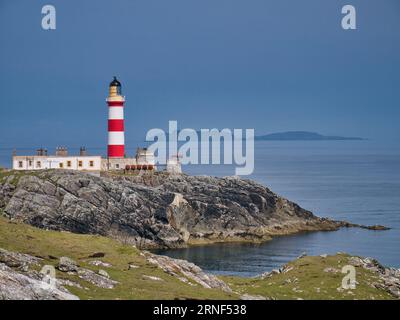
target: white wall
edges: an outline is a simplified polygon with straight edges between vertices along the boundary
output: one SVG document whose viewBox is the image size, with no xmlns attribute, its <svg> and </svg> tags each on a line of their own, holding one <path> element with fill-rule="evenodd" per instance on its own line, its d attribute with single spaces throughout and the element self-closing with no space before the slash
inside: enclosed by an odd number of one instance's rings
<svg viewBox="0 0 400 320">
<path fill-rule="evenodd" d="M 48 156 L 17 156 L 13 158 L 13 170 L 32 170 L 55 169 L 63 169 L 85 171 L 101 171 L 101 156 L 70 156 L 66 157 Z M 80 161 L 81 161 L 82 166 L 78 166 Z"/>
<path fill-rule="evenodd" d="M 138 160 L 137 163 L 140 164 L 148 164 L 155 165 L 155 158 L 154 153 L 148 152 L 142 152 L 137 155 L 138 156 Z"/>
</svg>

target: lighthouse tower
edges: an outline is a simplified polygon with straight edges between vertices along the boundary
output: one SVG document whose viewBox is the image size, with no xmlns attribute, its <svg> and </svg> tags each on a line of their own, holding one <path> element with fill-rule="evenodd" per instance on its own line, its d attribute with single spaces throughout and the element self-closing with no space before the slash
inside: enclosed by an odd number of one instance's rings
<svg viewBox="0 0 400 320">
<path fill-rule="evenodd" d="M 124 122 L 124 106 L 125 98 L 122 94 L 121 89 L 121 83 L 114 77 L 113 81 L 109 84 L 109 95 L 106 101 L 107 101 L 109 113 L 108 120 L 108 158 L 124 158 L 125 154 Z"/>
</svg>

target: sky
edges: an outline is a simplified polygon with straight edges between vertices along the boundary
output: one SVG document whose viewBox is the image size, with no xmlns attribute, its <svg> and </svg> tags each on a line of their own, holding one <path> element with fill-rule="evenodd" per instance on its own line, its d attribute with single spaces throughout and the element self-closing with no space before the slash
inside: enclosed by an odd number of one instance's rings
<svg viewBox="0 0 400 320">
<path fill-rule="evenodd" d="M 105 101 L 109 83 L 115 74 L 121 82 L 126 101 L 126 142 L 144 139 L 147 131 L 153 128 L 167 128 L 169 120 L 177 120 L 180 128 L 254 128 L 257 135 L 283 131 L 304 130 L 333 135 L 358 136 L 373 139 L 394 139 L 400 143 L 400 1 L 396 0 L 301 0 L 120 0 L 72 1 L 0 0 L 0 148 L 14 148 L 63 145 L 71 147 L 105 147 L 107 139 L 107 106 Z M 357 15 L 357 30 L 341 29 L 341 8 L 347 4 L 354 5 Z M 52 4 L 56 9 L 56 30 L 42 30 L 42 6 Z"/>
</svg>

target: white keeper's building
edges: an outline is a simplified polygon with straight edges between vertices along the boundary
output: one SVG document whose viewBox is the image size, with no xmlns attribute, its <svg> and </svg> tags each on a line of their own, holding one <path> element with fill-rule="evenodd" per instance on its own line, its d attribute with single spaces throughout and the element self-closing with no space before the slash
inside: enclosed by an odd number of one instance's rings
<svg viewBox="0 0 400 320">
<path fill-rule="evenodd" d="M 101 171 L 101 166 L 102 160 L 100 156 L 88 156 L 84 157 L 78 156 L 61 157 L 53 156 L 14 156 L 13 159 L 13 170 L 32 170 L 55 169 L 66 169 L 82 171 Z"/>
<path fill-rule="evenodd" d="M 13 170 L 33 170 L 56 169 L 66 169 L 82 171 L 101 171 L 102 164 L 102 160 L 101 156 L 88 156 L 85 149 L 81 147 L 79 156 L 69 156 L 66 148 L 58 147 L 55 155 L 47 155 L 47 150 L 43 149 L 38 149 L 36 155 L 30 156 L 21 156 L 13 155 Z"/>
<path fill-rule="evenodd" d="M 81 147 L 79 155 L 68 155 L 68 148 L 58 147 L 55 155 L 47 155 L 47 150 L 43 149 L 38 149 L 36 155 L 26 156 L 19 156 L 14 154 L 12 160 L 12 166 L 14 170 L 35 170 L 58 169 L 75 170 L 80 171 L 95 172 L 115 170 L 156 170 L 154 154 L 150 152 L 145 148 L 138 148 L 135 157 L 117 158 L 103 158 L 100 156 L 91 156 L 86 154 L 86 149 L 82 148 Z"/>
</svg>

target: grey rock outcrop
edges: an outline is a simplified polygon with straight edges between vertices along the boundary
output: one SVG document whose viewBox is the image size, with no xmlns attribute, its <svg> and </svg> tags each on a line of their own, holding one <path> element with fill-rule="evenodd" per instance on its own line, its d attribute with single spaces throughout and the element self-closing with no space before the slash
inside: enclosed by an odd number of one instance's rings
<svg viewBox="0 0 400 320">
<path fill-rule="evenodd" d="M 44 285 L 43 281 L 32 278 L 27 275 L 19 273 L 8 267 L 4 264 L 0 263 L 0 300 L 78 300 L 78 298 L 65 290 L 61 290 L 58 288 L 54 288 Z"/>
<path fill-rule="evenodd" d="M 351 257 L 348 259 L 348 263 L 356 267 L 361 267 L 374 273 L 378 275 L 378 281 L 372 284 L 373 287 L 385 290 L 393 296 L 398 299 L 400 299 L 400 269 L 396 269 L 391 267 L 386 267 L 380 264 L 377 260 L 372 258 Z"/>
<path fill-rule="evenodd" d="M 176 259 L 165 256 L 161 256 L 153 254 L 147 252 L 146 255 L 149 262 L 156 265 L 169 275 L 176 277 L 181 281 L 187 283 L 194 285 L 198 284 L 205 288 L 215 288 L 220 289 L 226 292 L 232 292 L 229 286 L 224 282 L 213 275 L 205 273 L 201 268 L 194 264 L 184 260 Z"/>
<path fill-rule="evenodd" d="M 108 268 L 112 266 L 111 264 L 98 260 L 95 260 L 87 262 L 91 265 L 96 266 L 106 267 Z"/>
<path fill-rule="evenodd" d="M 107 272 L 101 269 L 97 273 L 91 270 L 79 267 L 79 265 L 72 259 L 68 257 L 61 257 L 57 266 L 60 271 L 65 272 L 71 274 L 77 274 L 79 278 L 80 278 L 98 287 L 108 289 L 113 289 L 118 282 L 111 279 Z"/>
<path fill-rule="evenodd" d="M 41 259 L 36 257 L 31 256 L 26 254 L 17 253 L 13 252 L 0 248 L 0 263 L 2 263 L 11 268 L 15 268 L 24 272 L 28 271 L 30 266 L 33 265 L 38 266 Z"/>
<path fill-rule="evenodd" d="M 73 295 L 57 281 L 56 281 L 54 286 L 50 286 L 44 279 L 44 275 L 30 268 L 40 266 L 41 259 L 30 255 L 13 252 L 0 248 L 0 300 L 78 300 L 77 296 Z"/>
<path fill-rule="evenodd" d="M 301 231 L 324 230 L 334 230 L 347 224 L 313 216 L 312 213 L 277 195 L 265 187 L 253 181 L 230 177 L 225 178 L 199 177 L 184 175 L 170 175 L 161 172 L 150 175 L 132 176 L 97 177 L 82 173 L 67 171 L 44 171 L 40 172 L 27 172 L 17 179 L 12 176 L 0 183 L 0 210 L 9 218 L 16 219 L 40 228 L 110 236 L 142 248 L 159 247 L 182 247 L 192 243 L 228 241 L 264 241 L 275 235 L 289 234 Z"/>
<path fill-rule="evenodd" d="M 106 289 L 112 289 L 119 283 L 109 278 L 109 276 L 107 272 L 103 270 L 98 274 L 91 270 L 86 269 L 82 268 L 79 268 L 78 273 L 79 278 L 80 278 L 98 287 Z M 104 275 L 107 274 L 107 276 Z"/>
</svg>

